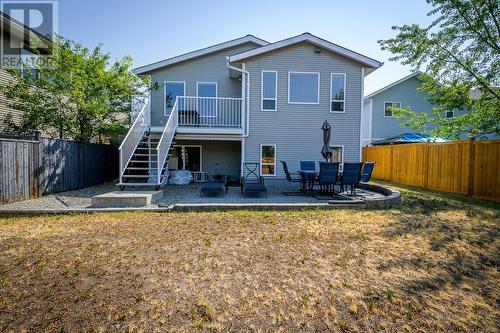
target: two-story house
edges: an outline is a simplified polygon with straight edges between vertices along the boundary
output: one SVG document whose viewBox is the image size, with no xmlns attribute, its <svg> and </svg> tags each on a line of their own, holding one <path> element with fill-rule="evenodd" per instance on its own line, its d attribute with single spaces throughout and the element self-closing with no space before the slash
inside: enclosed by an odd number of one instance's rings
<svg viewBox="0 0 500 333">
<path fill-rule="evenodd" d="M 136 99 L 134 116 L 135 121 L 120 148 L 121 158 L 120 185 L 148 183 L 158 185 L 163 183 L 164 170 L 182 168 L 190 170 L 195 176 L 199 173 L 222 174 L 239 178 L 244 162 L 260 163 L 260 174 L 265 177 L 284 178 L 284 174 L 278 164 L 280 160 L 286 161 L 293 172 L 298 169 L 300 160 L 321 160 L 322 137 L 321 126 L 326 119 L 332 126 L 331 144 L 335 158 L 341 162 L 361 160 L 361 114 L 363 95 L 364 77 L 381 66 L 380 62 L 305 32 L 304 34 L 271 43 L 250 35 L 138 68 L 133 71 L 138 75 L 150 75 L 152 88 L 150 94 Z"/>
<path fill-rule="evenodd" d="M 403 121 L 396 119 L 393 114 L 392 107 L 410 107 L 414 111 L 421 113 L 425 112 L 432 116 L 432 109 L 437 107 L 428 101 L 428 96 L 426 92 L 418 90 L 422 87 L 422 82 L 419 78 L 422 72 L 417 71 L 374 92 L 364 97 L 362 116 L 362 145 L 365 146 L 377 141 L 384 140 L 406 134 L 415 134 L 413 128 L 406 128 L 402 127 Z M 450 119 L 465 112 L 460 110 L 453 110 L 445 112 L 444 116 Z M 434 128 L 434 124 L 426 124 L 426 133 Z"/>
</svg>

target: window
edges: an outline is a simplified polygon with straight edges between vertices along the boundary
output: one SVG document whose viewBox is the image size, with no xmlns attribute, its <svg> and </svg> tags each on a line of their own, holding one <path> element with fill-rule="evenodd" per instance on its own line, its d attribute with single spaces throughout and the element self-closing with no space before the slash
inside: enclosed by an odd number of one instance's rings
<svg viewBox="0 0 500 333">
<path fill-rule="evenodd" d="M 393 115 L 393 108 L 401 108 L 401 103 L 399 102 L 385 102 L 384 105 L 384 116 L 387 117 L 392 117 Z"/>
<path fill-rule="evenodd" d="M 164 85 L 164 115 L 169 116 L 176 101 L 176 97 L 181 96 L 185 96 L 185 82 L 179 81 L 166 81 Z"/>
<path fill-rule="evenodd" d="M 320 75 L 319 73 L 303 72 L 289 72 L 288 79 L 288 103 L 303 104 L 319 104 L 319 87 Z"/>
<path fill-rule="evenodd" d="M 454 116 L 454 111 L 446 111 L 445 115 L 447 119 L 448 118 L 453 118 Z"/>
<path fill-rule="evenodd" d="M 345 100 L 346 78 L 346 74 L 342 74 L 332 73 L 331 76 L 331 90 L 330 94 L 331 99 L 330 104 L 330 112 L 345 112 Z"/>
<path fill-rule="evenodd" d="M 203 117 L 217 117 L 217 83 L 213 82 L 197 82 L 197 96 L 204 98 L 197 99 L 198 107 L 197 109 L 200 116 Z"/>
<path fill-rule="evenodd" d="M 330 149 L 331 147 L 332 156 L 330 160 L 332 162 L 336 162 L 340 163 L 340 169 L 342 169 L 343 163 L 343 146 L 331 146 Z"/>
<path fill-rule="evenodd" d="M 261 80 L 261 94 L 262 98 L 261 103 L 261 110 L 266 111 L 277 111 L 277 97 L 276 99 L 277 91 L 277 71 L 262 71 Z"/>
<path fill-rule="evenodd" d="M 261 175 L 264 176 L 275 176 L 276 174 L 276 145 L 261 145 L 261 150 L 260 154 L 261 158 Z"/>
</svg>

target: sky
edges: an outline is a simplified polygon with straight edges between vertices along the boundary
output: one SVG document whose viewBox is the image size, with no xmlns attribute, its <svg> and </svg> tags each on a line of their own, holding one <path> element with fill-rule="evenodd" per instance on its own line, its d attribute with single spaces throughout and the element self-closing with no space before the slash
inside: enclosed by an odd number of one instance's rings
<svg viewBox="0 0 500 333">
<path fill-rule="evenodd" d="M 411 69 L 394 62 L 389 62 L 390 53 L 381 51 L 377 41 L 395 36 L 390 26 L 414 23 L 425 25 L 430 24 L 431 18 L 426 15 L 430 8 L 425 0 L 302 0 L 254 0 L 250 1 L 228 0 L 100 0 L 59 0 L 59 34 L 92 48 L 102 42 L 104 51 L 109 52 L 114 59 L 128 55 L 132 56 L 136 67 L 250 34 L 271 42 L 307 32 L 383 62 L 382 67 L 365 78 L 365 96 L 409 74 Z"/>
</svg>

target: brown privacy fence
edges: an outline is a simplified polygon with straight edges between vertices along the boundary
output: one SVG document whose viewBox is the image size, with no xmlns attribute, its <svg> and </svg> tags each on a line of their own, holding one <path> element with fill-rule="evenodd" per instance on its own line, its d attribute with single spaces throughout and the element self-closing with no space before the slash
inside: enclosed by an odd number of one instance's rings
<svg viewBox="0 0 500 333">
<path fill-rule="evenodd" d="M 363 147 L 363 161 L 377 161 L 372 177 L 376 179 L 388 180 L 397 183 L 416 186 L 429 189 L 463 194 L 500 202 L 500 140 L 488 140 L 480 141 L 471 140 L 442 143 L 422 143 L 367 147 Z"/>
<path fill-rule="evenodd" d="M 90 144 L 58 139 L 41 139 L 36 141 L 5 139 L 0 139 L 0 203 L 6 203 L 40 197 L 44 194 L 53 193 L 95 185 L 116 179 L 118 175 L 118 150 L 116 146 L 97 144 Z"/>
</svg>

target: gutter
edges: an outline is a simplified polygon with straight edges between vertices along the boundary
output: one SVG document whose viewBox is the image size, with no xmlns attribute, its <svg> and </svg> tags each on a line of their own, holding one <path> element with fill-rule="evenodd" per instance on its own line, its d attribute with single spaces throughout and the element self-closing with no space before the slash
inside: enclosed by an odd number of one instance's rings
<svg viewBox="0 0 500 333">
<path fill-rule="evenodd" d="M 245 132 L 242 137 L 245 138 L 249 136 L 249 123 L 250 119 L 249 112 L 249 98 L 246 97 L 249 96 L 250 82 L 250 77 L 249 72 L 243 69 L 230 65 L 229 61 L 229 57 L 226 57 L 227 61 L 227 67 L 234 70 L 246 75 L 247 79 L 245 95 L 248 95 L 243 97 L 245 101 L 246 124 Z M 242 66 L 243 66 L 244 69 L 244 63 Z"/>
</svg>

